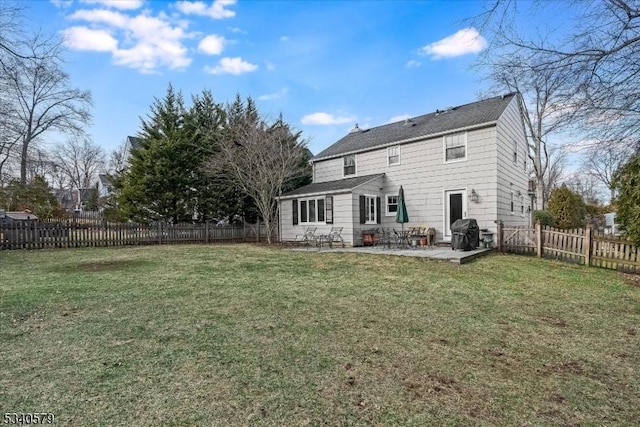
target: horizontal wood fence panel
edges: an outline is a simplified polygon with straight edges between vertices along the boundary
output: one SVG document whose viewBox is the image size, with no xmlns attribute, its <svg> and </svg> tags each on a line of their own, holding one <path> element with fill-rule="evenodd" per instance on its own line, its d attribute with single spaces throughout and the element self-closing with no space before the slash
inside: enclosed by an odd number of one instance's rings
<svg viewBox="0 0 640 427">
<path fill-rule="evenodd" d="M 266 240 L 266 230 L 265 226 L 247 225 L 217 227 L 211 224 L 160 224 L 150 225 L 130 223 L 109 223 L 105 221 L 29 221 L 0 224 L 0 250 L 94 247 L 108 247 L 138 245 L 240 242 Z"/>
<path fill-rule="evenodd" d="M 578 263 L 593 266 L 630 272 L 640 273 L 640 249 L 631 242 L 622 238 L 603 235 L 588 229 L 563 230 L 536 224 L 536 228 L 505 226 L 498 220 L 498 249 L 503 252 L 523 254 L 535 254 L 539 257 L 553 258 L 572 263 Z"/>
</svg>

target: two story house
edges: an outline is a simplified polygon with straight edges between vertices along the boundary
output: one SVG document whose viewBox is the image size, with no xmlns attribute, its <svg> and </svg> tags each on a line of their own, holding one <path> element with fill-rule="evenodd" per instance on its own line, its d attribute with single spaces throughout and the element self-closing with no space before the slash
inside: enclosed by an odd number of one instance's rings
<svg viewBox="0 0 640 427">
<path fill-rule="evenodd" d="M 476 218 L 480 228 L 496 231 L 496 219 L 510 225 L 527 225 L 531 209 L 528 195 L 528 149 L 521 108 L 521 96 L 515 92 L 368 129 L 355 128 L 348 134 L 312 158 L 313 183 L 282 195 L 279 199 L 281 237 L 284 241 L 293 239 L 311 226 L 317 227 L 317 233 L 326 233 L 334 226 L 343 227 L 344 242 L 356 246 L 361 244 L 361 230 L 379 227 L 401 228 L 395 221 L 398 204 L 398 189 L 403 186 L 410 224 L 436 228 L 436 241 L 451 241 L 451 223 L 460 218 Z"/>
</svg>

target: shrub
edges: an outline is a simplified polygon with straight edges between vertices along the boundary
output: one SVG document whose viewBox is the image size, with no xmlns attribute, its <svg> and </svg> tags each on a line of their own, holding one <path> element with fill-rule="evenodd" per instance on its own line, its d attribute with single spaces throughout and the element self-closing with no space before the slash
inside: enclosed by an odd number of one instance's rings
<svg viewBox="0 0 640 427">
<path fill-rule="evenodd" d="M 616 201 L 617 207 L 616 219 L 627 238 L 633 241 L 635 245 L 640 246 L 640 153 L 633 158 L 617 172 L 614 178 L 613 186 L 618 192 L 618 196 Z"/>
<path fill-rule="evenodd" d="M 541 225 L 555 227 L 555 220 L 553 216 L 546 210 L 538 210 L 534 211 L 534 221 L 536 222 L 540 222 Z"/>
<path fill-rule="evenodd" d="M 580 195 L 571 190 L 564 185 L 553 190 L 550 196 L 548 206 L 548 211 L 555 219 L 557 227 L 564 229 L 580 228 L 584 225 L 586 213 L 586 206 Z"/>
</svg>

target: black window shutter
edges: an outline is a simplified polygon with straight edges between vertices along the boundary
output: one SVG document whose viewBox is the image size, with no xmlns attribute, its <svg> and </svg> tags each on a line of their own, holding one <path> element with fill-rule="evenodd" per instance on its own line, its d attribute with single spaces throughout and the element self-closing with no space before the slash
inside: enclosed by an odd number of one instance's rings
<svg viewBox="0 0 640 427">
<path fill-rule="evenodd" d="M 326 208 L 325 220 L 327 224 L 333 224 L 333 196 L 326 196 L 325 201 L 325 210 Z"/>
<path fill-rule="evenodd" d="M 381 199 L 382 198 L 378 197 L 376 199 L 376 212 L 377 224 L 381 224 Z"/>
<path fill-rule="evenodd" d="M 365 196 L 361 195 L 362 196 L 359 196 L 360 219 L 360 224 L 364 224 L 366 221 L 366 213 L 365 200 Z"/>
<path fill-rule="evenodd" d="M 298 223 L 298 201 L 297 199 L 293 199 L 292 202 L 292 209 L 293 225 L 297 225 Z"/>
</svg>

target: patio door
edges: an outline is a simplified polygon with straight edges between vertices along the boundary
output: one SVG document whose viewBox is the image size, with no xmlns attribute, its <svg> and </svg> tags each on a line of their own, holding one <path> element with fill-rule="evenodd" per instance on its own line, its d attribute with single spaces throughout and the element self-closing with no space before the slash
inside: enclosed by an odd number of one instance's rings
<svg viewBox="0 0 640 427">
<path fill-rule="evenodd" d="M 445 210 L 444 215 L 444 240 L 451 240 L 451 225 L 458 219 L 466 218 L 467 214 L 466 194 L 466 190 L 450 190 L 445 192 L 445 201 L 444 206 Z"/>
</svg>

